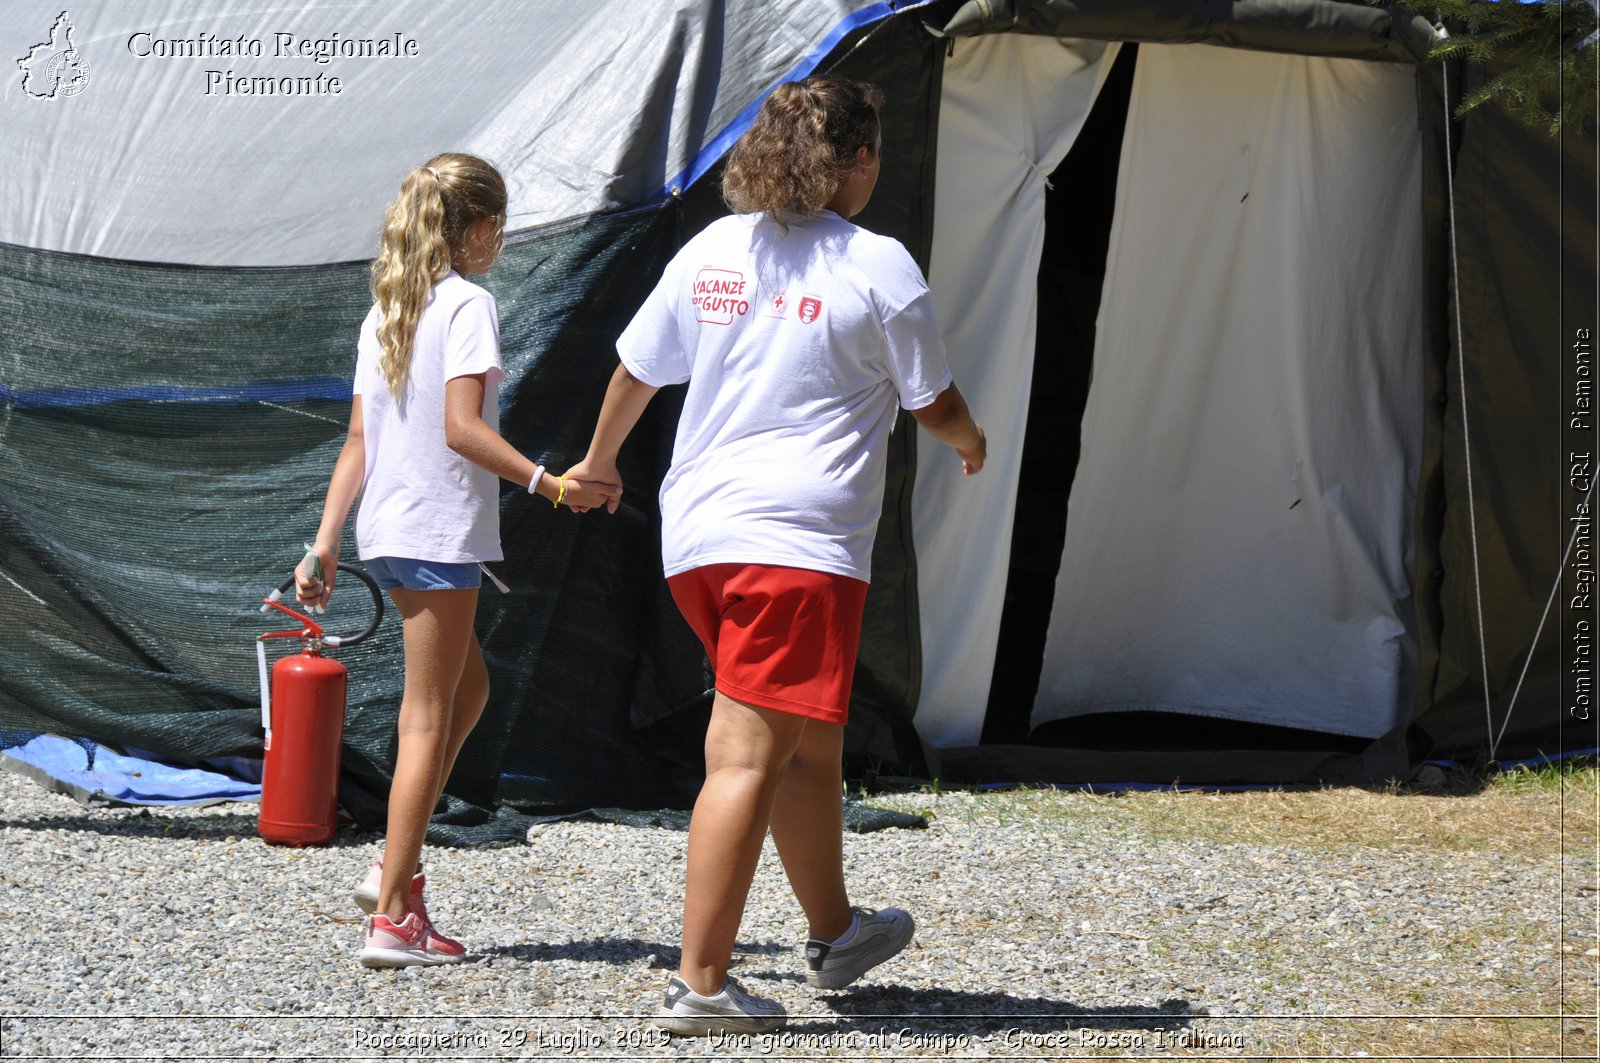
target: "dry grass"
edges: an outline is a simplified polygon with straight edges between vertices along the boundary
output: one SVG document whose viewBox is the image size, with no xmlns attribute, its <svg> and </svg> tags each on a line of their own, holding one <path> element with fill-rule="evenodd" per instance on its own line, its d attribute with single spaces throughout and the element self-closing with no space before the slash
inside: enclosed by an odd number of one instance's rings
<svg viewBox="0 0 1600 1063">
<path fill-rule="evenodd" d="M 1564 796 L 1561 790 L 1510 792 L 1492 786 L 1478 793 L 1452 796 L 1345 789 L 1335 791 L 1246 793 L 1213 795 L 1164 792 L 1131 794 L 1115 803 L 1118 813 L 1150 837 L 1177 839 L 1200 839 L 1222 843 L 1328 848 L 1414 846 L 1459 851 L 1515 848 L 1522 853 L 1555 853 L 1585 837 L 1592 846 L 1596 823 L 1594 802 L 1595 774 L 1591 771 Z"/>
<path fill-rule="evenodd" d="M 1012 791 L 997 803 L 991 794 L 948 792 L 908 802 L 879 794 L 871 803 L 939 817 L 981 818 L 1038 829 L 1096 830 L 1155 841 L 1205 841 L 1219 844 L 1272 845 L 1335 850 L 1413 846 L 1452 851 L 1512 851 L 1529 856 L 1593 852 L 1600 830 L 1596 814 L 1600 804 L 1600 771 L 1591 765 L 1491 776 L 1485 781 L 1457 775 L 1438 791 L 1420 792 L 1399 787 L 1377 790 L 1354 788 L 1226 793 L 1168 790 L 1104 794 L 1038 789 Z"/>
<path fill-rule="evenodd" d="M 1360 1021 L 1307 1020 L 1301 1032 L 1275 1042 L 1252 1045 L 1249 1052 L 1282 1060 L 1307 1059 L 1347 1059 L 1359 1052 L 1363 1058 L 1381 1060 L 1515 1060 L 1596 1059 L 1596 1039 L 1592 1023 L 1579 1023 L 1583 1033 L 1562 1034 L 1569 1022 L 1557 1019 L 1489 1018 L 1448 1018 L 1444 1019 Z M 1522 1010 L 1508 1002 L 1505 1014 L 1517 1014 Z M 1535 1007 L 1534 1014 L 1548 1010 Z"/>
</svg>

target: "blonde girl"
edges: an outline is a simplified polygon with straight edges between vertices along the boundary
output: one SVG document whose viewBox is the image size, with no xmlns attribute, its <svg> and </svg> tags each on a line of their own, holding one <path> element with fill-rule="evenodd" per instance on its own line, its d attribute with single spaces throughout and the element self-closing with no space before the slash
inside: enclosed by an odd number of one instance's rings
<svg viewBox="0 0 1600 1063">
<path fill-rule="evenodd" d="M 443 153 L 407 174 L 387 212 L 380 252 L 370 271 L 374 303 L 360 329 L 349 431 L 332 473 L 315 542 L 296 574 L 298 599 L 309 606 L 325 606 L 334 588 L 341 530 L 359 493 L 355 535 L 360 557 L 403 618 L 405 680 L 398 720 L 398 749 L 389 799 L 386 848 L 355 890 L 356 903 L 368 912 L 359 962 L 369 967 L 391 967 L 459 962 L 465 947 L 436 929 L 424 904 L 425 879 L 419 859 L 426 828 L 461 746 L 482 713 L 488 694 L 488 675 L 473 625 L 483 562 L 500 561 L 497 478 L 507 479 L 557 504 L 587 508 L 608 503 L 620 489 L 548 473 L 505 441 L 498 432 L 498 386 L 503 377 L 496 303 L 490 293 L 465 278 L 488 271 L 501 252 L 507 197 L 505 183 L 495 167 L 471 154 Z"/>
</svg>

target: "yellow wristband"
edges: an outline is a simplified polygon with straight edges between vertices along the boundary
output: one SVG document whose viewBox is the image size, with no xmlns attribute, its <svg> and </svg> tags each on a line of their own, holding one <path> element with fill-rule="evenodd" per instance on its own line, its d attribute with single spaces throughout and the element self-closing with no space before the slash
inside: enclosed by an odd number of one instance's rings
<svg viewBox="0 0 1600 1063">
<path fill-rule="evenodd" d="M 559 489 L 557 498 L 552 502 L 553 508 L 558 508 L 564 499 L 567 487 L 565 477 L 559 477 Z"/>
</svg>

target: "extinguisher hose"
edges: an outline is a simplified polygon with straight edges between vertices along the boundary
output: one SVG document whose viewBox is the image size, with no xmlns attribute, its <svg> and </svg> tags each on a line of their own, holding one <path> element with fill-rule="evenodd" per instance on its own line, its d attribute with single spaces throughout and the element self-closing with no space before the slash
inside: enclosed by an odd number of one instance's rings
<svg viewBox="0 0 1600 1063">
<path fill-rule="evenodd" d="M 268 674 L 264 641 L 257 639 L 256 644 L 258 667 L 259 688 L 261 695 L 261 712 L 262 726 L 266 736 L 265 748 L 271 749 L 271 715 Z"/>
<path fill-rule="evenodd" d="M 367 627 L 357 634 L 345 636 L 325 636 L 323 641 L 328 647 L 337 648 L 353 646 L 367 639 L 377 631 L 384 613 L 383 594 L 373 578 L 363 569 L 340 561 L 336 566 L 339 571 L 348 573 L 364 583 L 372 597 L 373 603 L 372 617 Z M 269 597 L 276 601 L 295 584 L 295 577 L 292 571 L 288 578 L 283 581 Z"/>
</svg>

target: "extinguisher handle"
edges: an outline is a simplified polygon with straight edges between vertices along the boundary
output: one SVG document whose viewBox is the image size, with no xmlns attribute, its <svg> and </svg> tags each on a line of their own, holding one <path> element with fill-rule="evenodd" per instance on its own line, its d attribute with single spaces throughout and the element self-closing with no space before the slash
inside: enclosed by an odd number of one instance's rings
<svg viewBox="0 0 1600 1063">
<path fill-rule="evenodd" d="M 365 584 L 373 600 L 373 613 L 369 623 L 365 629 L 354 635 L 336 636 L 325 636 L 323 642 L 330 647 L 348 647 L 358 644 L 373 635 L 379 627 L 384 613 L 383 594 L 373 578 L 364 569 L 342 562 L 337 563 L 336 568 L 353 576 Z M 292 570 L 289 576 L 269 595 L 269 600 L 275 602 L 295 584 L 295 575 Z"/>
</svg>

